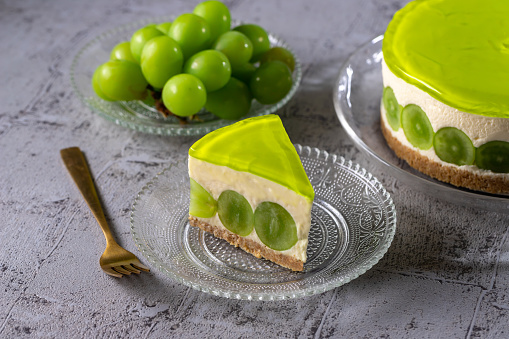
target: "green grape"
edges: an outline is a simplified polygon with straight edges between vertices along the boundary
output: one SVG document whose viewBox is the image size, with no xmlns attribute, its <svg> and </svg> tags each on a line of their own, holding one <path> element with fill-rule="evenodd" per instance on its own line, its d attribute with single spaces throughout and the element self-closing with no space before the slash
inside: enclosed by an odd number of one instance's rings
<svg viewBox="0 0 509 339">
<path fill-rule="evenodd" d="M 92 85 L 93 89 L 98 96 L 104 100 L 109 101 L 114 101 L 114 100 L 106 96 L 103 92 L 100 86 L 99 81 L 100 76 L 101 72 L 101 69 L 103 65 L 99 65 L 94 72 L 92 79 Z"/>
<path fill-rule="evenodd" d="M 169 79 L 163 88 L 162 95 L 162 99 L 165 106 L 169 110 L 175 115 L 185 117 L 198 113 L 202 109 L 206 102 L 207 94 L 206 90 L 202 82 L 195 76 L 188 74 L 178 74 Z"/>
<path fill-rule="evenodd" d="M 226 5 L 218 1 L 206 1 L 199 4 L 194 8 L 193 13 L 205 19 L 208 24 L 210 28 L 210 44 L 214 43 L 217 38 L 222 34 L 230 30 L 231 21 L 231 17 L 230 12 Z"/>
<path fill-rule="evenodd" d="M 434 137 L 433 144 L 435 152 L 440 159 L 445 162 L 455 164 L 459 166 L 466 165 L 473 165 L 475 158 L 475 148 L 469 137 L 462 131 L 454 127 L 444 127 L 437 131 Z"/>
<path fill-rule="evenodd" d="M 273 47 L 262 55 L 260 58 L 260 63 L 262 64 L 271 61 L 281 61 L 285 63 L 290 69 L 292 73 L 295 68 L 295 59 L 293 55 L 290 51 L 285 48 L 281 47 Z"/>
<path fill-rule="evenodd" d="M 195 76 L 201 80 L 206 88 L 207 92 L 211 92 L 219 89 L 227 83 L 231 75 L 231 67 L 228 58 L 221 52 L 214 50 L 206 50 L 197 53 L 188 59 L 184 67 L 184 72 Z"/>
<path fill-rule="evenodd" d="M 163 33 L 159 30 L 153 24 L 144 27 L 135 32 L 132 36 L 130 42 L 131 52 L 134 59 L 139 63 L 141 58 L 141 54 L 144 46 L 149 40 L 157 36 L 163 35 Z"/>
<path fill-rule="evenodd" d="M 386 111 L 386 117 L 389 124 L 394 131 L 399 130 L 401 123 L 401 116 L 402 106 L 399 105 L 393 91 L 391 87 L 385 87 L 383 92 L 383 96 L 382 101 L 383 101 L 383 105 Z"/>
<path fill-rule="evenodd" d="M 239 32 L 235 31 L 230 31 L 219 36 L 213 46 L 214 49 L 220 51 L 228 57 L 233 71 L 238 67 L 240 67 L 249 61 L 251 58 L 253 50 L 253 46 L 250 40 L 243 34 Z"/>
<path fill-rule="evenodd" d="M 253 24 L 246 24 L 235 27 L 234 30 L 242 33 L 249 38 L 253 45 L 253 49 L 252 56 L 250 60 L 252 62 L 256 62 L 265 52 L 269 51 L 270 47 L 270 41 L 267 32 L 261 27 L 257 25 Z"/>
<path fill-rule="evenodd" d="M 182 48 L 184 59 L 187 59 L 194 54 L 208 47 L 210 38 L 210 29 L 206 21 L 201 17 L 194 14 L 187 13 L 181 15 L 174 20 L 168 32 L 168 36 L 174 39 Z"/>
<path fill-rule="evenodd" d="M 291 73 L 288 67 L 285 63 L 278 61 L 272 61 L 263 64 L 256 70 L 251 79 L 250 86 L 251 91 L 255 99 L 262 104 L 273 104 L 284 98 L 290 90 L 292 86 L 292 78 Z"/>
<path fill-rule="evenodd" d="M 97 76 L 97 83 L 105 96 L 114 100 L 121 100 L 125 101 L 134 100 L 143 100 L 147 94 L 147 88 L 148 84 L 142 73 L 139 65 L 135 63 L 125 60 L 113 60 L 107 62 L 100 67 L 99 73 Z"/>
<path fill-rule="evenodd" d="M 201 185 L 194 180 L 195 179 L 190 178 L 190 199 L 189 214 L 193 216 L 204 218 L 208 218 L 214 216 L 217 210 L 217 203 L 210 193 L 204 189 Z"/>
<path fill-rule="evenodd" d="M 479 168 L 489 170 L 493 172 L 500 173 L 509 173 L 509 142 L 501 141 L 490 141 L 478 147 L 476 151 L 476 164 Z"/>
<path fill-rule="evenodd" d="M 125 41 L 118 44 L 113 48 L 110 54 L 110 60 L 125 60 L 133 62 L 137 62 L 134 58 L 131 51 L 130 43 L 129 41 Z"/>
<path fill-rule="evenodd" d="M 240 194 L 231 190 L 226 190 L 221 193 L 217 202 L 217 212 L 222 224 L 230 231 L 241 236 L 247 236 L 252 232 L 254 215 L 250 203 Z"/>
<path fill-rule="evenodd" d="M 248 113 L 250 109 L 252 100 L 252 96 L 246 84 L 241 81 L 231 77 L 229 81 L 225 86 L 218 90 L 207 94 L 207 100 L 205 107 L 208 111 L 221 118 L 231 120 L 238 119 Z"/>
<path fill-rule="evenodd" d="M 401 124 L 405 135 L 407 139 L 413 146 L 422 150 L 427 150 L 431 148 L 433 144 L 434 131 L 430 122 L 425 112 L 417 105 L 413 104 L 409 104 L 403 108 L 401 115 Z"/>
<path fill-rule="evenodd" d="M 155 27 L 165 35 L 167 35 L 172 24 L 172 22 L 162 22 L 164 23 L 157 24 Z"/>
<path fill-rule="evenodd" d="M 298 240 L 296 224 L 289 212 L 283 207 L 277 203 L 265 201 L 259 204 L 256 208 L 254 214 L 254 227 L 259 238 L 269 248 L 279 251 L 283 251 L 289 249 L 295 245 Z"/>
<path fill-rule="evenodd" d="M 167 36 L 159 36 L 152 39 L 146 43 L 142 51 L 140 63 L 143 74 L 150 85 L 157 89 L 162 89 L 167 81 L 173 76 L 180 73 L 182 71 L 183 61 L 183 55 L 180 46 L 171 38 Z"/>
<path fill-rule="evenodd" d="M 232 77 L 234 77 L 239 80 L 247 84 L 249 84 L 252 77 L 256 69 L 256 68 L 253 64 L 249 63 L 246 63 L 238 67 L 233 71 L 232 72 Z"/>
</svg>

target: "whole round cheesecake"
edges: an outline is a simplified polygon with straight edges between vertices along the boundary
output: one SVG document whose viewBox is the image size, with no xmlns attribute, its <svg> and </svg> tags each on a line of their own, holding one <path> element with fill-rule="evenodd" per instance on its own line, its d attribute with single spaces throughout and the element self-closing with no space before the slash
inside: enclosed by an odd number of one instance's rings
<svg viewBox="0 0 509 339">
<path fill-rule="evenodd" d="M 387 142 L 397 155 L 419 171 L 442 181 L 458 186 L 494 193 L 509 193 L 509 1 L 493 0 L 416 0 L 408 4 L 395 14 L 384 35 L 382 71 L 384 87 L 381 108 L 381 128 Z"/>
</svg>

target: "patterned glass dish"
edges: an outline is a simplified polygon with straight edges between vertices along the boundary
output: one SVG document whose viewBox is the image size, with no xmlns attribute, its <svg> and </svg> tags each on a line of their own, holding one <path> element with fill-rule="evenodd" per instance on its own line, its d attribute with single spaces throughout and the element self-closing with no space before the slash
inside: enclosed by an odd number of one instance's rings
<svg viewBox="0 0 509 339">
<path fill-rule="evenodd" d="M 186 124 L 181 124 L 179 119 L 172 116 L 165 118 L 149 103 L 138 101 L 131 101 L 109 102 L 98 98 L 91 86 L 91 79 L 96 68 L 101 64 L 109 60 L 111 49 L 120 42 L 130 40 L 131 35 L 138 29 L 150 23 L 172 21 L 174 17 L 163 17 L 149 19 L 125 25 L 103 33 L 85 45 L 78 53 L 74 59 L 71 68 L 71 81 L 76 92 L 82 101 L 100 116 L 118 125 L 146 133 L 173 136 L 203 135 L 218 128 L 234 123 L 239 120 L 228 120 L 220 119 L 203 109 L 198 115 L 199 120 L 191 121 Z M 301 64 L 292 49 L 280 38 L 269 32 L 269 39 L 272 46 L 280 46 L 288 49 L 293 55 L 295 59 L 295 68 L 293 74 L 293 84 L 288 94 L 280 101 L 271 105 L 263 105 L 254 100 L 249 113 L 241 119 L 273 113 L 282 107 L 293 97 L 299 86 L 302 75 Z M 241 22 L 232 22 L 233 27 Z"/>
<path fill-rule="evenodd" d="M 392 175 L 408 185 L 425 193 L 455 203 L 500 212 L 509 213 L 509 195 L 502 195 L 492 194 L 460 188 L 431 178 L 413 169 L 404 161 L 398 158 L 387 145 L 380 129 L 380 106 L 383 89 L 381 66 L 383 56 L 381 51 L 383 36 L 379 36 L 356 50 L 341 68 L 334 89 L 333 99 L 337 115 L 343 127 L 360 150 L 374 160 L 384 172 Z"/>
<path fill-rule="evenodd" d="M 315 198 L 312 209 L 312 222 L 307 253 L 308 259 L 303 272 L 294 272 L 265 260 L 257 258 L 193 226 L 188 224 L 189 180 L 186 161 L 174 163 L 148 183 L 136 197 L 131 214 L 131 230 L 134 241 L 141 252 L 151 264 L 170 277 L 186 285 L 211 294 L 229 298 L 253 300 L 277 300 L 301 297 L 321 293 L 349 282 L 365 272 L 380 260 L 389 247 L 394 236 L 396 227 L 396 210 L 391 198 L 379 181 L 364 169 L 340 156 L 333 155 L 319 149 L 295 145 L 315 191 Z"/>
</svg>

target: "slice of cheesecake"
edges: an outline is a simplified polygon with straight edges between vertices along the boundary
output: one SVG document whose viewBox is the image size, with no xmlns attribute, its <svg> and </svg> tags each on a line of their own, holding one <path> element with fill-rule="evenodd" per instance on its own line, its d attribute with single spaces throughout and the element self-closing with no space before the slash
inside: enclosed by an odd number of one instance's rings
<svg viewBox="0 0 509 339">
<path fill-rule="evenodd" d="M 287 134 L 279 117 L 274 114 L 244 120 L 209 133 L 195 143 L 189 150 L 189 173 L 191 184 L 190 211 L 190 224 L 211 233 L 248 252 L 259 258 L 264 258 L 296 271 L 302 271 L 307 258 L 306 253 L 314 192 L 297 153 Z"/>
</svg>

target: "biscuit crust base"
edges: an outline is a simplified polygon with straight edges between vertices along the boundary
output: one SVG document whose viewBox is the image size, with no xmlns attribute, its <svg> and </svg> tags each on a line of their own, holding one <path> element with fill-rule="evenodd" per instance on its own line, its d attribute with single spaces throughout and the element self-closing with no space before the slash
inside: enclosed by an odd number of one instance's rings
<svg viewBox="0 0 509 339">
<path fill-rule="evenodd" d="M 398 157 L 406 161 L 409 165 L 417 170 L 438 180 L 449 183 L 453 185 L 470 189 L 488 192 L 498 194 L 509 193 L 509 176 L 502 177 L 488 174 L 482 175 L 464 170 L 458 167 L 444 165 L 433 161 L 414 150 L 404 145 L 392 135 L 390 128 L 384 124 L 384 120 L 381 118 L 381 130 L 389 146 L 395 153 Z"/>
<path fill-rule="evenodd" d="M 189 218 L 190 224 L 214 235 L 215 237 L 223 239 L 236 247 L 238 247 L 258 258 L 262 257 L 275 263 L 295 271 L 302 271 L 304 263 L 301 261 L 263 246 L 253 240 L 244 238 L 225 229 L 220 228 L 199 220 L 191 215 Z"/>
</svg>

